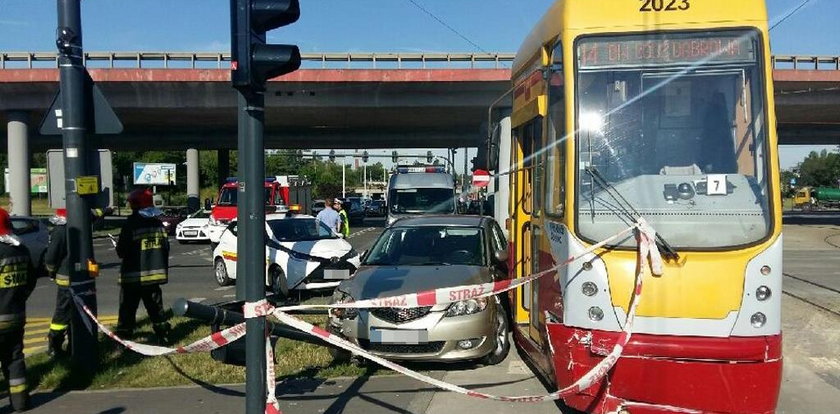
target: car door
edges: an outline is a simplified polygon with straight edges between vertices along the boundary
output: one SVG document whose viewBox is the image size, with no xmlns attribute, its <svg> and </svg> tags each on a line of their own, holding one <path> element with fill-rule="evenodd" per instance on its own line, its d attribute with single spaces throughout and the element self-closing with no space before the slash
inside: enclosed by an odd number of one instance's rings
<svg viewBox="0 0 840 414">
<path fill-rule="evenodd" d="M 223 259 L 225 263 L 229 278 L 236 278 L 237 260 L 238 256 L 237 247 L 237 222 L 234 221 L 224 230 L 220 238 L 219 247 Z"/>
</svg>

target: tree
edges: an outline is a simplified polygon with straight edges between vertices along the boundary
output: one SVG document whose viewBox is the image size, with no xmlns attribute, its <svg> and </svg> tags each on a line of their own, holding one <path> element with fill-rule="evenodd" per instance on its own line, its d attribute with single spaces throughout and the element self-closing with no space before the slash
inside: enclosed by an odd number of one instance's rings
<svg viewBox="0 0 840 414">
<path fill-rule="evenodd" d="M 803 161 L 800 166 L 800 177 L 797 184 L 801 186 L 822 186 L 837 187 L 840 176 L 840 154 L 824 150 L 819 153 L 812 151 Z"/>
</svg>

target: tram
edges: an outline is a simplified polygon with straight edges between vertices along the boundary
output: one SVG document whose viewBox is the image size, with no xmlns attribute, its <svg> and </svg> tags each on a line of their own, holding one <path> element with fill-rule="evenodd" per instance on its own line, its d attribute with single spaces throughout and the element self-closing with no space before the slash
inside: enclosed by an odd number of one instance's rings
<svg viewBox="0 0 840 414">
<path fill-rule="evenodd" d="M 623 230 L 641 216 L 657 231 L 665 262 L 662 276 L 646 275 L 629 343 L 608 375 L 590 387 L 564 400 L 567 405 L 586 412 L 623 414 L 681 412 L 772 413 L 776 408 L 782 373 L 781 311 L 782 237 L 778 158 L 766 7 L 763 0 L 556 0 L 519 49 L 512 68 L 509 165 L 498 166 L 498 174 L 510 174 L 508 229 L 512 256 L 511 277 L 520 278 L 556 267 L 562 261 Z M 612 350 L 626 322 L 637 266 L 636 237 L 627 235 L 533 283 L 510 292 L 515 343 L 545 378 L 561 389 L 577 381 Z"/>
</svg>

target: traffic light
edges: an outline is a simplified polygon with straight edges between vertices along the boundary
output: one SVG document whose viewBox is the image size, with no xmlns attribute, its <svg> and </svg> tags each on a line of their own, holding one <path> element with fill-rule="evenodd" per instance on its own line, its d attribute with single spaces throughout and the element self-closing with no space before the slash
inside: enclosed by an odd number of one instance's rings
<svg viewBox="0 0 840 414">
<path fill-rule="evenodd" d="M 329 160 L 332 162 L 336 161 L 335 160 L 335 151 L 333 150 L 332 149 L 329 153 Z"/>
<path fill-rule="evenodd" d="M 396 164 L 398 161 L 398 155 L 397 151 L 392 151 L 392 162 Z"/>
<path fill-rule="evenodd" d="M 296 22 L 300 16 L 299 0 L 231 0 L 231 31 L 232 35 L 231 64 L 231 78 L 234 88 L 248 88 L 258 91 L 264 91 L 266 80 L 295 71 L 300 67 L 301 60 L 299 48 L 293 45 L 284 45 L 266 44 L 266 32 Z"/>
<path fill-rule="evenodd" d="M 427 151 L 427 163 L 431 164 L 433 159 L 433 156 L 432 151 Z"/>
<path fill-rule="evenodd" d="M 367 151 L 364 151 L 362 157 L 363 162 L 366 163 L 368 162 L 369 156 L 369 155 Z"/>
</svg>

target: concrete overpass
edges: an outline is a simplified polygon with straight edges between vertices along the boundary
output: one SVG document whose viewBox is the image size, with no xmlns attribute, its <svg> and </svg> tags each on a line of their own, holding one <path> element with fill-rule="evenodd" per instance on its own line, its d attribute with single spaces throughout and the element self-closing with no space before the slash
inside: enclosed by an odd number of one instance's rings
<svg viewBox="0 0 840 414">
<path fill-rule="evenodd" d="M 266 146 L 301 148 L 445 148 L 475 146 L 488 105 L 509 88 L 510 70 L 502 67 L 513 58 L 511 54 L 320 54 L 304 56 L 304 69 L 269 82 L 266 103 Z M 229 83 L 228 54 L 215 53 L 87 53 L 91 73 L 125 125 L 125 134 L 108 139 L 107 147 L 118 150 L 148 150 L 152 141 L 155 149 L 232 149 L 236 147 L 236 99 Z M 779 132 L 782 144 L 835 144 L 840 142 L 840 57 L 777 57 L 773 58 Z M 55 53 L 0 53 L 0 122 L 8 121 L 10 113 L 36 127 L 58 88 L 58 71 L 54 67 Z M 31 127 L 30 147 L 37 151 L 61 145 L 58 137 L 42 137 Z"/>
</svg>

